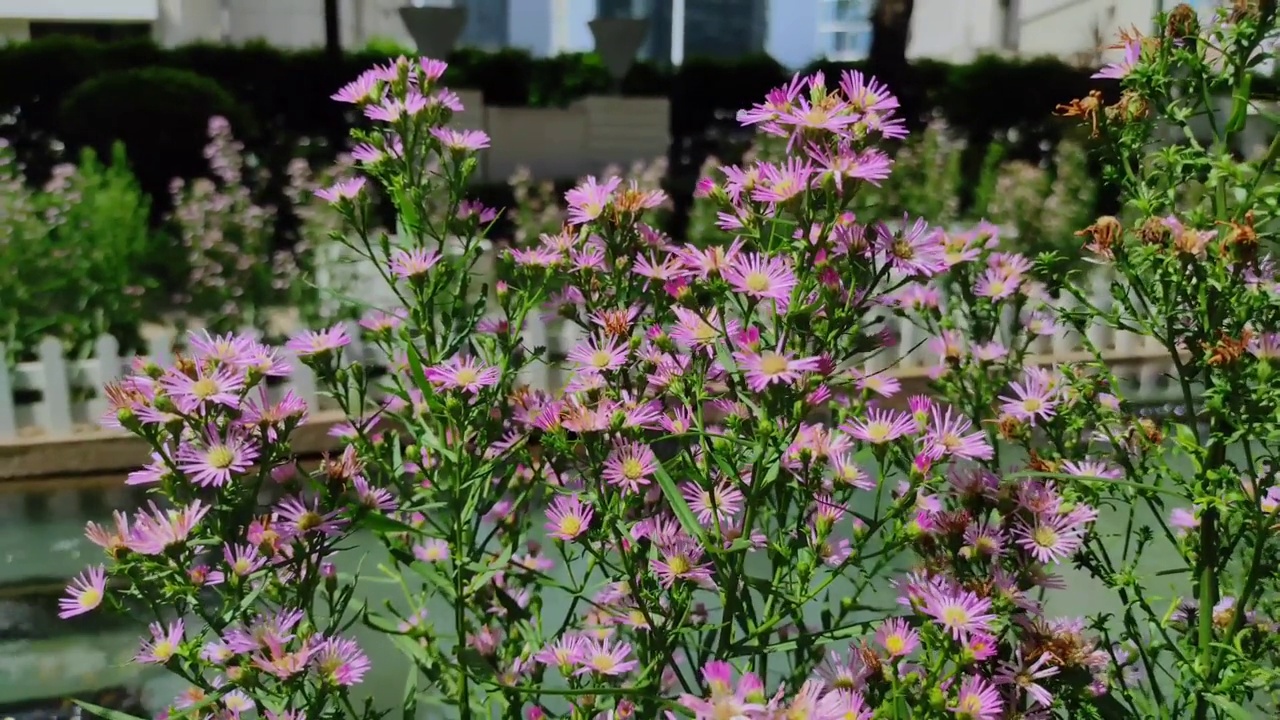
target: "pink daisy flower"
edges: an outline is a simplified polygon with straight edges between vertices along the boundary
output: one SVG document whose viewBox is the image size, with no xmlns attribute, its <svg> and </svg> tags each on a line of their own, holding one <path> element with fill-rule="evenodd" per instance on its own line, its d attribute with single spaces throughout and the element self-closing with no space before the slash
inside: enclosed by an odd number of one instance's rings
<svg viewBox="0 0 1280 720">
<path fill-rule="evenodd" d="M 975 675 L 965 676 L 961 682 L 958 696 L 954 704 L 947 708 L 964 720 L 996 720 L 1001 717 L 1004 710 L 1004 703 L 997 688 L 987 679 Z"/>
<path fill-rule="evenodd" d="M 159 623 L 151 623 L 149 627 L 152 639 L 143 642 L 140 651 L 134 658 L 135 662 L 146 664 L 166 664 L 179 649 L 184 635 L 184 625 L 182 620 L 178 619 L 170 624 L 167 628 Z"/>
<path fill-rule="evenodd" d="M 685 482 L 680 490 L 700 523 L 707 527 L 716 527 L 716 522 L 723 531 L 731 526 L 734 518 L 742 509 L 745 498 L 742 492 L 725 482 L 718 483 L 713 489 L 707 490 L 693 482 Z"/>
<path fill-rule="evenodd" d="M 496 385 L 502 375 L 499 368 L 487 365 L 473 357 L 460 358 L 455 356 L 446 363 L 428 368 L 424 374 L 427 380 L 437 387 L 446 390 L 458 389 L 476 395 L 484 388 Z"/>
<path fill-rule="evenodd" d="M 1056 676 L 1060 669 L 1056 666 L 1046 666 L 1053 657 L 1051 653 L 1042 653 L 1034 663 L 1026 663 L 1021 649 L 1018 649 L 1013 662 L 1002 663 L 1000 670 L 994 678 L 996 684 L 1012 686 L 1029 698 L 1033 707 L 1039 706 L 1049 708 L 1053 700 L 1052 694 L 1038 682 Z"/>
<path fill-rule="evenodd" d="M 1056 405 L 1056 391 L 1049 384 L 1034 377 L 1030 377 L 1022 382 L 1014 382 L 1010 384 L 1011 395 L 998 398 L 1003 402 L 1001 410 L 1011 416 L 1034 426 L 1039 421 L 1048 421 L 1054 416 Z"/>
<path fill-rule="evenodd" d="M 629 672 L 638 666 L 638 662 L 631 658 L 632 650 L 631 645 L 621 642 L 613 645 L 609 639 L 598 639 L 596 640 L 585 640 L 581 645 L 577 659 L 581 667 L 573 674 L 578 675 L 590 673 L 607 676 L 617 676 Z"/>
<path fill-rule="evenodd" d="M 316 671 L 326 683 L 342 687 L 350 687 L 361 682 L 371 665 L 369 660 L 354 640 L 342 638 L 327 638 L 319 643 L 311 659 Z"/>
<path fill-rule="evenodd" d="M 330 187 L 316 190 L 315 195 L 325 201 L 334 204 L 355 199 L 362 193 L 368 181 L 363 177 L 358 176 L 340 180 Z"/>
<path fill-rule="evenodd" d="M 631 492 L 638 492 L 641 486 L 649 485 L 658 468 L 658 458 L 649 446 L 638 442 L 618 443 L 605 461 L 601 477 L 608 484 L 625 489 Z"/>
<path fill-rule="evenodd" d="M 1125 42 L 1123 58 L 1118 62 L 1108 64 L 1090 77 L 1094 79 L 1113 79 L 1118 80 L 1126 77 L 1140 64 L 1142 51 L 1142 38 L 1138 37 L 1129 39 Z"/>
<path fill-rule="evenodd" d="M 243 374 L 229 367 L 208 368 L 197 366 L 195 378 L 176 371 L 168 371 L 159 382 L 181 413 L 189 414 L 218 405 L 234 408 L 239 405 L 241 393 L 245 386 Z"/>
<path fill-rule="evenodd" d="M 601 183 L 593 176 L 589 176 L 583 183 L 566 192 L 565 198 L 568 209 L 567 220 L 571 225 L 579 225 L 591 222 L 600 217 L 613 199 L 613 194 L 621 183 L 621 178 L 613 177 Z"/>
<path fill-rule="evenodd" d="M 945 270 L 947 266 L 944 247 L 941 241 L 941 235 L 933 230 L 921 218 L 911 222 L 909 217 L 904 214 L 901 229 L 895 231 L 882 222 L 876 225 L 876 247 L 883 253 L 885 260 L 891 268 L 906 275 L 928 277 Z"/>
<path fill-rule="evenodd" d="M 67 589 L 67 595 L 59 600 L 59 618 L 66 619 L 87 613 L 100 606 L 105 597 L 106 583 L 105 566 L 99 565 L 87 569 L 71 582 Z"/>
<path fill-rule="evenodd" d="M 1020 523 L 1012 532 L 1017 544 L 1041 563 L 1057 563 L 1077 552 L 1084 543 L 1083 526 L 1071 515 L 1040 515 L 1032 523 Z"/>
<path fill-rule="evenodd" d="M 989 599 L 981 598 L 968 590 L 947 590 L 939 588 L 927 594 L 924 599 L 923 613 L 935 619 L 957 641 L 970 634 L 989 631 L 991 624 L 998 617 L 991 612 L 992 604 Z"/>
<path fill-rule="evenodd" d="M 567 353 L 566 359 L 576 364 L 579 369 L 594 372 L 608 372 L 618 370 L 626 364 L 628 357 L 627 346 L 616 338 L 610 338 L 606 340 L 595 339 L 579 344 Z"/>
<path fill-rule="evenodd" d="M 875 635 L 876 642 L 883 648 L 889 657 L 903 657 L 909 655 L 919 647 L 920 643 L 919 633 L 901 618 L 891 618 L 882 623 Z"/>
<path fill-rule="evenodd" d="M 771 384 L 794 384 L 807 372 L 817 371 L 821 366 L 821 357 L 792 358 L 780 350 L 774 351 L 766 351 L 762 353 L 743 351 L 733 353 L 733 357 L 742 370 L 748 387 L 753 392 L 762 392 Z"/>
<path fill-rule="evenodd" d="M 660 557 L 650 560 L 650 568 L 657 576 L 660 584 L 665 588 L 671 588 L 678 581 L 690 582 L 706 587 L 711 586 L 711 569 L 702 562 L 704 551 L 697 541 L 685 535 L 681 534 L 670 538 L 656 538 L 655 543 L 658 547 Z"/>
<path fill-rule="evenodd" d="M 751 192 L 751 198 L 759 202 L 774 203 L 785 203 L 799 196 L 811 187 L 814 169 L 807 159 L 792 156 L 783 164 L 759 163 L 760 172 L 757 185 Z"/>
<path fill-rule="evenodd" d="M 566 633 L 553 641 L 533 656 L 535 660 L 545 665 L 560 668 L 562 672 L 581 664 L 583 660 L 583 649 L 586 644 L 585 639 L 580 635 L 572 633 Z"/>
<path fill-rule="evenodd" d="M 957 414 L 949 407 L 943 412 L 936 406 L 931 409 L 931 424 L 923 439 L 924 452 L 936 461 L 948 457 L 975 460 L 987 460 L 993 458 L 994 452 L 985 433 L 981 431 L 973 431 L 972 423 L 962 415 Z"/>
<path fill-rule="evenodd" d="M 135 516 L 131 532 L 126 545 L 131 550 L 143 555 L 158 555 L 170 548 L 183 545 L 210 508 L 197 500 L 180 508 L 162 510 L 153 503 L 149 504 L 148 509 L 141 511 Z"/>
<path fill-rule="evenodd" d="M 594 512 L 590 506 L 583 504 L 577 494 L 557 496 L 546 511 L 548 521 L 544 526 L 549 536 L 566 542 L 574 540 L 589 528 Z"/>
<path fill-rule="evenodd" d="M 490 137 L 482 130 L 461 130 L 445 127 L 435 127 L 430 130 L 430 134 L 439 142 L 444 149 L 459 153 L 471 153 L 490 147 Z"/>
<path fill-rule="evenodd" d="M 284 527 L 301 537 L 310 534 L 330 536 L 338 534 L 346 524 L 339 511 L 324 513 L 319 508 L 319 498 L 315 498 L 309 503 L 304 502 L 301 497 L 291 496 L 283 499 L 274 508 L 274 514 Z"/>
<path fill-rule="evenodd" d="M 862 441 L 877 445 L 888 443 L 915 432 L 916 428 L 913 417 L 898 410 L 874 408 L 869 410 L 866 418 L 851 420 L 840 428 L 849 436 Z"/>
<path fill-rule="evenodd" d="M 389 269 L 392 275 L 400 278 L 413 280 L 425 278 L 428 274 L 441 260 L 441 256 L 438 251 L 421 248 L 408 250 L 400 249 L 392 253 L 389 260 Z"/>
<path fill-rule="evenodd" d="M 319 331 L 306 331 L 293 337 L 286 343 L 285 348 L 293 352 L 300 358 L 315 357 L 336 351 L 350 344 L 351 340 L 344 326 L 336 325 L 330 328 Z"/>
<path fill-rule="evenodd" d="M 235 477 L 246 474 L 260 455 L 259 444 L 241 430 L 232 427 L 223 438 L 215 427 L 208 429 L 202 441 L 185 443 L 179 450 L 176 459 L 178 467 L 193 484 L 202 487 L 222 487 L 228 485 Z"/>
<path fill-rule="evenodd" d="M 758 300 L 773 301 L 778 305 L 780 311 L 785 311 L 798 280 L 788 260 L 780 257 L 772 257 L 759 253 L 745 253 L 738 256 L 732 264 L 722 270 L 722 275 L 733 289 Z"/>
</svg>

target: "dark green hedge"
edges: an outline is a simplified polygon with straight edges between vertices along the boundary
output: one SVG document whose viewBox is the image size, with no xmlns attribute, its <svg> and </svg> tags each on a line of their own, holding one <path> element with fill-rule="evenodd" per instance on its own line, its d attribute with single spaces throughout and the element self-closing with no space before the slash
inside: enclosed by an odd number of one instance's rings
<svg viewBox="0 0 1280 720">
<path fill-rule="evenodd" d="M 333 90 L 385 55 L 356 51 L 335 59 L 320 50 L 286 51 L 262 45 L 233 46 L 196 44 L 166 50 L 146 42 L 104 44 L 73 38 L 50 39 L 0 47 L 0 108 L 22 108 L 22 124 L 34 131 L 57 131 L 57 106 L 76 86 L 102 73 L 151 66 L 189 70 L 212 78 L 248 108 L 264 134 L 280 131 L 319 137 L 341 137 L 346 121 L 341 107 L 327 99 Z M 898 91 L 915 119 L 936 112 L 958 126 L 979 132 L 1041 124 L 1055 104 L 1079 96 L 1092 85 L 1088 70 L 1069 67 L 1055 60 L 1013 61 L 987 57 L 966 66 L 923 61 L 913 65 Z M 768 57 L 750 57 L 731 62 L 691 59 L 675 75 L 667 68 L 639 63 L 616 90 L 626 95 L 670 95 L 678 106 L 672 129 L 679 135 L 699 133 L 721 113 L 749 105 L 789 77 L 790 72 Z M 535 59 L 515 49 L 494 53 L 464 50 L 451 57 L 449 85 L 483 90 L 487 103 L 498 105 L 560 106 L 585 95 L 615 91 L 601 62 L 593 55 L 574 54 Z M 847 65 L 823 64 L 833 73 Z"/>
<path fill-rule="evenodd" d="M 103 43 L 73 38 L 53 38 L 0 47 L 0 113 L 14 111 L 15 122 L 0 128 L 0 135 L 15 144 L 37 182 L 55 159 L 47 152 L 49 138 L 77 140 L 84 137 L 82 119 L 61 111 L 67 97 L 86 92 L 81 86 L 107 74 L 151 69 L 144 73 L 117 77 L 150 77 L 156 69 L 199 74 L 237 101 L 236 133 L 269 169 L 283 169 L 299 137 L 328 141 L 328 150 L 345 139 L 349 123 L 360 121 L 345 107 L 328 99 L 331 93 L 372 64 L 386 61 L 386 54 L 360 50 L 334 58 L 321 50 L 287 51 L 259 44 L 240 46 L 199 44 L 167 49 L 147 42 Z M 768 90 L 786 81 L 792 73 L 768 57 L 749 57 L 734 61 L 690 59 L 675 74 L 668 68 L 641 63 L 616 87 L 595 55 L 574 54 L 534 59 L 521 51 L 485 52 L 465 50 L 453 54 L 446 82 L 454 87 L 480 89 L 488 104 L 514 106 L 560 106 L 589 94 L 616 92 L 639 96 L 669 96 L 672 100 L 671 132 L 677 143 L 672 154 L 672 189 L 679 195 L 691 186 L 695 171 L 709 153 L 724 156 L 740 137 L 732 113 L 761 100 Z M 1052 148 L 1067 125 L 1052 118 L 1053 106 L 1084 94 L 1098 83 L 1089 79 L 1090 71 L 1051 60 L 1013 60 L 986 58 L 961 66 L 929 61 L 914 62 L 894 91 L 901 97 L 906 118 L 916 127 L 933 118 L 944 118 L 954 130 L 972 140 L 977 159 L 990 137 L 1015 129 L 1018 142 L 1010 153 L 1030 157 Z M 114 82 L 111 91 L 115 105 L 111 118 L 113 127 L 130 126 L 136 136 L 203 133 L 205 121 L 184 113 L 155 113 L 154 84 Z M 153 152 L 132 159 L 161 212 L 166 200 L 160 178 L 191 175 L 191 167 Z M 852 64 L 816 64 L 833 79 Z"/>
</svg>

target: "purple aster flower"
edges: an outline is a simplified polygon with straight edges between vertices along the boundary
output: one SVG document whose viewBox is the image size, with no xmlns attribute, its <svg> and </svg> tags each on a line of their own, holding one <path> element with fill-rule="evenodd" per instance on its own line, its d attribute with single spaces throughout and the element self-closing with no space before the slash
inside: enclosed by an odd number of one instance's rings
<svg viewBox="0 0 1280 720">
<path fill-rule="evenodd" d="M 1094 79 L 1122 79 L 1128 76 L 1137 66 L 1141 60 L 1143 41 L 1142 37 L 1133 37 L 1125 39 L 1123 47 L 1124 54 L 1122 59 L 1118 62 L 1108 64 L 1090 77 Z"/>
<path fill-rule="evenodd" d="M 288 341 L 284 348 L 295 353 L 301 358 L 320 356 L 337 350 L 350 344 L 351 340 L 344 326 L 336 325 L 330 328 L 319 331 L 307 331 L 295 336 Z"/>
<path fill-rule="evenodd" d="M 145 664 L 165 664 L 173 657 L 180 647 L 184 634 L 183 620 L 179 619 L 172 622 L 167 628 L 159 622 L 151 623 L 149 627 L 151 638 L 143 642 L 140 651 L 134 658 L 135 662 Z"/>
<path fill-rule="evenodd" d="M 202 487 L 222 487 L 228 485 L 237 476 L 246 474 L 260 455 L 259 445 L 239 426 L 234 426 L 225 430 L 225 436 L 215 427 L 208 428 L 200 440 L 187 442 L 179 449 L 176 459 L 178 467 L 193 484 Z"/>
<path fill-rule="evenodd" d="M 801 379 L 804 373 L 817 371 L 821 366 L 821 358 L 816 356 L 796 359 L 779 349 L 760 353 L 752 351 L 739 351 L 733 353 L 733 357 L 743 372 L 747 387 L 754 392 L 762 392 L 772 384 L 792 385 Z"/>
<path fill-rule="evenodd" d="M 496 385 L 502 376 L 499 368 L 487 365 L 473 357 L 460 358 L 455 357 L 443 364 L 431 367 L 425 371 L 425 378 L 437 387 L 446 390 L 456 389 L 476 395 L 484 388 Z"/>
<path fill-rule="evenodd" d="M 916 219 L 913 223 L 904 213 L 901 229 L 895 231 L 882 221 L 875 226 L 876 239 L 875 246 L 892 269 L 907 275 L 929 277 L 947 269 L 946 253 L 941 240 L 941 234 L 932 230 L 923 219 Z"/>
<path fill-rule="evenodd" d="M 1053 695 L 1038 682 L 1059 674 L 1059 668 L 1055 666 L 1046 666 L 1053 656 L 1049 653 L 1042 653 L 1034 663 L 1026 663 L 1021 649 L 1018 649 L 1013 662 L 1002 663 L 999 671 L 994 679 L 997 685 L 1011 685 L 1029 698 L 1033 707 L 1040 706 L 1048 708 L 1052 705 Z"/>
<path fill-rule="evenodd" d="M 1048 421 L 1054 416 L 1056 405 L 1056 389 L 1039 377 L 1029 377 L 1022 382 L 1014 382 L 1010 384 L 1011 396 L 999 397 L 1003 403 L 1001 411 L 1033 426 L 1039 421 Z"/>
<path fill-rule="evenodd" d="M 770 256 L 760 253 L 738 254 L 732 263 L 722 269 L 722 276 L 733 289 L 757 300 L 772 301 L 776 303 L 781 313 L 785 311 L 798 280 L 794 270 L 788 260 L 782 257 Z"/>
<path fill-rule="evenodd" d="M 486 133 L 480 130 L 460 130 L 443 127 L 431 128 L 430 134 L 447 150 L 460 153 L 471 153 L 490 147 L 490 138 Z"/>
<path fill-rule="evenodd" d="M 616 644 L 607 639 L 594 639 L 584 641 L 579 651 L 578 660 L 580 667 L 574 674 L 578 675 L 590 673 L 607 676 L 617 676 L 629 672 L 638 666 L 638 662 L 631 658 L 632 649 L 629 644 L 620 642 Z"/>
<path fill-rule="evenodd" d="M 1004 703 L 997 688 L 987 679 L 971 674 L 961 681 L 958 698 L 949 708 L 960 720 L 997 720 L 1003 715 Z"/>
<path fill-rule="evenodd" d="M 568 209 L 567 221 L 574 225 L 581 225 L 595 220 L 600 217 L 612 201 L 614 193 L 622 182 L 617 176 L 600 183 L 594 176 L 589 176 L 582 184 L 566 192 L 565 198 Z"/>
<path fill-rule="evenodd" d="M 972 633 L 989 631 L 992 623 L 998 617 L 991 612 L 992 604 L 989 599 L 980 597 L 968 590 L 936 588 L 925 596 L 922 612 L 933 618 L 957 641 Z"/>
<path fill-rule="evenodd" d="M 345 687 L 353 686 L 361 682 L 372 664 L 354 640 L 343 638 L 328 638 L 318 643 L 311 657 L 311 662 L 316 671 L 327 684 Z"/>
<path fill-rule="evenodd" d="M 1080 549 L 1084 541 L 1084 527 L 1070 515 L 1040 515 L 1029 523 L 1021 523 L 1014 528 L 1013 535 L 1017 544 L 1041 563 L 1057 563 L 1070 556 Z"/>
<path fill-rule="evenodd" d="M 956 413 L 949 407 L 944 410 L 934 405 L 931 409 L 931 422 L 923 440 L 923 451 L 937 461 L 946 457 L 976 460 L 987 460 L 993 457 L 994 453 L 985 433 L 981 431 L 973 431 L 973 426 L 969 419 Z"/>
<path fill-rule="evenodd" d="M 574 540 L 589 528 L 594 512 L 591 506 L 583 503 L 577 494 L 557 496 L 545 511 L 547 522 L 544 527 L 550 537 L 567 542 Z"/>
<path fill-rule="evenodd" d="M 361 194 L 367 183 L 365 177 L 357 176 L 351 178 L 340 180 L 331 187 L 316 190 L 315 195 L 321 199 L 333 204 L 353 200 Z"/>
<path fill-rule="evenodd" d="M 99 565 L 87 569 L 71 582 L 67 589 L 67 596 L 59 599 L 59 618 L 66 619 L 87 613 L 100 606 L 105 597 L 106 585 L 106 573 L 105 566 Z"/>
</svg>

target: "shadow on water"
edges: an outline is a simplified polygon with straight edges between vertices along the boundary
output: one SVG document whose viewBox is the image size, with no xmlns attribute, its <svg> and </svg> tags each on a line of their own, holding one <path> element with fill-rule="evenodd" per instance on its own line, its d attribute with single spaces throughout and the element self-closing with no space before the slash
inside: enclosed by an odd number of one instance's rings
<svg viewBox="0 0 1280 720">
<path fill-rule="evenodd" d="M 70 621 L 57 619 L 57 600 L 65 583 L 89 564 L 99 561 L 101 551 L 83 538 L 84 522 L 108 517 L 112 509 L 132 510 L 143 502 L 143 494 L 124 489 L 116 482 L 73 488 L 56 481 L 10 488 L 0 485 L 0 717 L 39 720 L 69 717 L 71 697 L 139 714 L 154 715 L 183 689 L 180 683 L 161 671 L 151 671 L 130 662 L 144 628 L 101 612 Z M 360 690 L 384 708 L 398 707 L 409 667 L 403 655 L 384 637 L 359 625 L 353 629 L 372 660 L 372 670 Z M 387 556 L 375 539 L 363 537 L 337 560 L 340 573 L 361 573 L 361 596 L 377 611 L 390 599 L 400 612 L 409 612 L 400 585 L 377 569 Z M 1050 594 L 1048 614 L 1077 616 L 1121 610 L 1112 593 L 1082 571 L 1061 568 L 1068 589 Z M 1158 545 L 1163 554 L 1150 554 L 1142 563 L 1143 574 L 1160 584 L 1150 586 L 1147 600 L 1161 609 L 1186 590 L 1185 574 L 1156 578 L 1154 573 L 1175 567 L 1179 562 L 1170 550 Z M 1122 546 L 1127 519 L 1115 510 L 1103 512 L 1097 526 L 1116 550 Z M 543 616 L 553 631 L 567 611 L 568 594 L 545 594 Z M 873 584 L 861 600 L 866 605 L 891 606 L 897 596 L 887 582 Z M 425 608 L 438 627 L 451 625 L 451 608 L 438 601 Z M 833 585 L 833 603 L 853 589 L 850 581 Z M 418 717 L 442 717 L 440 709 L 421 704 Z M 814 603 L 807 623 L 817 628 L 822 607 Z M 1153 517 L 1145 509 L 1137 515 L 1138 524 L 1150 523 Z M 551 575 L 568 582 L 566 569 L 558 565 Z M 768 572 L 763 563 L 754 574 Z"/>
</svg>

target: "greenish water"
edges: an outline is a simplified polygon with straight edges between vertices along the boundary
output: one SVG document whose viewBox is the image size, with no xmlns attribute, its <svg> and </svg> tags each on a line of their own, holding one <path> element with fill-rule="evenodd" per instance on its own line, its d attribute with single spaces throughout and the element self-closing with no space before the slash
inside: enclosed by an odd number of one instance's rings
<svg viewBox="0 0 1280 720">
<path fill-rule="evenodd" d="M 85 698 L 95 691 L 120 688 L 153 711 L 171 700 L 182 687 L 163 674 L 147 673 L 129 663 L 139 638 L 138 629 L 94 614 L 75 624 L 57 620 L 55 607 L 62 583 L 99 558 L 100 550 L 82 538 L 85 521 L 106 517 L 112 508 L 133 509 L 142 496 L 117 489 L 64 490 L 57 482 L 15 493 L 0 486 L 0 718 L 40 701 L 41 707 L 71 696 Z M 408 663 L 386 638 L 358 625 L 355 631 L 372 660 L 372 670 L 361 689 L 385 707 L 397 706 L 403 691 Z M 340 573 L 362 573 L 361 595 L 373 608 L 381 608 L 385 600 L 393 600 L 401 611 L 406 608 L 400 586 L 377 570 L 386 554 L 372 538 L 357 538 L 356 546 L 338 559 Z M 1111 593 L 1085 574 L 1062 566 L 1068 589 L 1050 593 L 1048 614 L 1078 616 L 1121 609 Z M 1174 568 L 1180 561 L 1159 541 L 1140 569 L 1151 581 L 1147 600 L 1159 610 L 1186 589 L 1185 575 L 1155 576 L 1157 572 Z M 1111 551 L 1118 553 L 1123 544 L 1126 516 L 1105 509 L 1096 526 L 1107 536 Z M 569 600 L 564 594 L 543 595 L 547 623 L 559 623 Z M 896 593 L 885 582 L 871 587 L 861 600 L 872 605 L 892 605 Z M 431 617 L 441 626 L 451 625 L 451 609 L 439 602 L 427 606 Z M 815 604 L 807 621 L 817 626 L 822 608 Z M 849 582 L 835 584 L 833 598 L 852 589 Z M 1150 523 L 1152 515 L 1146 509 L 1138 513 L 1138 524 Z M 419 717 L 438 717 L 438 711 L 422 706 Z M 557 566 L 552 575 L 567 582 L 565 568 Z M 752 567 L 753 574 L 767 574 L 767 566 Z"/>
</svg>

